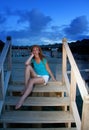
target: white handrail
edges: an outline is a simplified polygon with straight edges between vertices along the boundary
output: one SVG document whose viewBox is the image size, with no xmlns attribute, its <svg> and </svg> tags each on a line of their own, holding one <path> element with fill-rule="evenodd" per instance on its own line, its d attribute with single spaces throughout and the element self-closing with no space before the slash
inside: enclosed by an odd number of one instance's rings
<svg viewBox="0 0 89 130">
<path fill-rule="evenodd" d="M 87 113 L 88 113 L 89 107 L 89 96 L 86 86 L 85 82 L 82 77 L 76 63 L 69 47 L 67 43 L 67 41 L 65 38 L 62 40 L 63 46 L 63 66 L 62 64 L 63 68 L 62 66 L 63 80 L 61 81 L 65 82 L 65 83 L 67 86 L 70 98 L 70 105 L 71 103 L 70 111 L 72 111 L 75 119 L 76 125 L 78 130 L 87 130 L 89 129 L 89 125 L 88 120 L 89 122 L 89 117 Z M 78 110 L 75 99 L 76 99 L 76 86 L 77 84 L 80 92 L 80 96 L 81 95 L 83 102 L 82 118 L 81 120 L 79 114 Z M 67 73 L 68 75 L 67 70 L 67 60 L 69 61 L 70 65 L 70 81 L 69 79 Z"/>
<path fill-rule="evenodd" d="M 0 56 L 0 73 L 2 68 L 2 67 L 5 61 L 8 51 L 9 48 L 11 44 L 11 41 L 9 41 L 5 44 Z"/>
<path fill-rule="evenodd" d="M 11 73 L 11 40 L 9 36 L 7 39 L 7 41 L 4 46 L 0 56 L 0 114 L 2 109 L 3 106 L 6 93 L 9 81 Z"/>
<path fill-rule="evenodd" d="M 85 83 L 81 75 L 76 63 L 71 52 L 67 43 L 67 41 L 66 43 L 64 39 L 63 44 L 64 45 L 67 55 L 68 58 L 74 73 L 76 80 L 77 83 L 82 97 L 83 100 L 84 98 L 84 96 L 88 95 L 88 92 L 85 86 Z"/>
</svg>

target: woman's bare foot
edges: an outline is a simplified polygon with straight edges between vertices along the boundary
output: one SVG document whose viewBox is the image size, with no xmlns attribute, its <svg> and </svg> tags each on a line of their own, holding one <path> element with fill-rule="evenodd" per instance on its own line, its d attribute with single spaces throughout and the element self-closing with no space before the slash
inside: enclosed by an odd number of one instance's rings
<svg viewBox="0 0 89 130">
<path fill-rule="evenodd" d="M 24 101 L 25 100 L 21 100 L 16 104 L 15 109 L 19 109 L 22 105 Z"/>
</svg>

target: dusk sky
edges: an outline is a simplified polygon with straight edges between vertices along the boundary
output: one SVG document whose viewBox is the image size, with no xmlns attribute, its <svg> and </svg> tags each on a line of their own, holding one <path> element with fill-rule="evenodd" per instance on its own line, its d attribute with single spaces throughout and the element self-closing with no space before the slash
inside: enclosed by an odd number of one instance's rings
<svg viewBox="0 0 89 130">
<path fill-rule="evenodd" d="M 6 36 L 11 36 L 13 45 L 31 45 L 36 44 L 43 45 L 48 44 L 59 43 L 61 42 L 63 37 L 66 37 L 68 40 L 68 42 L 80 40 L 85 39 L 89 39 L 89 0 L 0 0 L 0 40 L 5 41 L 6 41 Z"/>
</svg>

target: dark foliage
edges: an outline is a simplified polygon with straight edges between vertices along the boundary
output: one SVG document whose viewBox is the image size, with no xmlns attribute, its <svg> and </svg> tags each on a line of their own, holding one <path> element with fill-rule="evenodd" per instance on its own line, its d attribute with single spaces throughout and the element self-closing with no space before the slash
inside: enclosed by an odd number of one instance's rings
<svg viewBox="0 0 89 130">
<path fill-rule="evenodd" d="M 69 44 L 71 51 L 75 53 L 82 54 L 89 54 L 89 39 L 83 39 L 82 41 L 78 41 L 70 43 Z"/>
<path fill-rule="evenodd" d="M 80 41 L 79 40 L 75 42 L 68 43 L 70 48 L 73 53 L 82 54 L 89 54 L 89 39 L 84 39 Z M 57 51 L 62 51 L 62 43 L 53 43 L 55 44 L 41 45 L 42 50 L 47 50 L 47 51 L 52 49 L 53 48 L 57 48 Z M 32 47 L 28 45 L 29 46 L 12 46 L 13 49 L 29 49 Z M 1 51 L 4 45 L 4 41 L 3 43 L 0 39 L 0 49 Z M 12 38 L 9 36 L 8 35 L 7 40 L 10 40 Z"/>
</svg>

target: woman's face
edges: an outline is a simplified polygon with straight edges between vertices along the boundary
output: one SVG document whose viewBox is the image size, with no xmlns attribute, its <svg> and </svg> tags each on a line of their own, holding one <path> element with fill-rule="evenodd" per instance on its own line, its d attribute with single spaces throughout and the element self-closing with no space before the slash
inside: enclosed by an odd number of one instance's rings
<svg viewBox="0 0 89 130">
<path fill-rule="evenodd" d="M 34 55 L 35 56 L 39 55 L 39 48 L 38 47 L 34 47 L 32 51 L 32 52 Z"/>
</svg>

